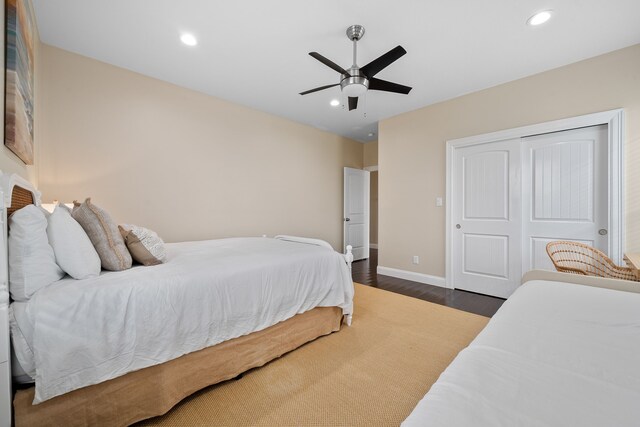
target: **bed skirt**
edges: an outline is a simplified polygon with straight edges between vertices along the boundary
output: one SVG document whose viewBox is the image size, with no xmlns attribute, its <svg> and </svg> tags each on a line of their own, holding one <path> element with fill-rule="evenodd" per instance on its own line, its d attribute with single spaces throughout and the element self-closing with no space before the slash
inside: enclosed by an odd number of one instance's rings
<svg viewBox="0 0 640 427">
<path fill-rule="evenodd" d="M 48 425 L 83 426 L 93 425 L 124 426 L 168 412 L 174 405 L 191 394 L 208 386 L 233 378 L 252 368 L 258 367 L 316 338 L 339 330 L 342 322 L 342 310 L 337 307 L 319 307 L 260 331 L 215 345 L 161 364 L 130 373 L 108 381 L 73 391 L 33 406 L 34 387 L 17 391 L 14 400 L 15 423 L 16 427 Z"/>
</svg>

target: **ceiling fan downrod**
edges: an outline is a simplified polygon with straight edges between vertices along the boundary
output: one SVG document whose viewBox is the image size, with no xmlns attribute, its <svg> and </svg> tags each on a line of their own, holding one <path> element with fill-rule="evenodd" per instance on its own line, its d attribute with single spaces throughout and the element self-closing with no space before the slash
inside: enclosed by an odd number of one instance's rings
<svg viewBox="0 0 640 427">
<path fill-rule="evenodd" d="M 363 37 L 365 33 L 365 28 L 361 25 L 353 25 L 347 28 L 346 33 L 347 37 L 353 42 L 353 68 L 357 67 L 357 42 Z"/>
<path fill-rule="evenodd" d="M 367 78 L 360 73 L 360 69 L 357 65 L 357 42 L 364 36 L 365 30 L 363 26 L 359 25 L 353 25 L 347 28 L 346 33 L 347 37 L 353 42 L 353 64 L 349 70 L 349 75 L 343 75 L 343 78 L 340 84 L 342 92 L 350 98 L 356 98 L 366 93 L 369 87 L 369 82 Z M 350 106 L 357 105 L 357 100 L 350 100 Z"/>
</svg>

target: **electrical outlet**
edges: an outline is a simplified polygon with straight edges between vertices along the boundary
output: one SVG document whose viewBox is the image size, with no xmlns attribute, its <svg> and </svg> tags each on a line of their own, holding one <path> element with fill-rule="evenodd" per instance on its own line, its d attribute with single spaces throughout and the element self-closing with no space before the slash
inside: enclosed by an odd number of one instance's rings
<svg viewBox="0 0 640 427">
<path fill-rule="evenodd" d="M 419 265 L 419 256 L 413 256 L 412 261 L 412 263 L 417 265 L 418 263 Z"/>
<path fill-rule="evenodd" d="M 436 200 L 436 206 L 438 207 L 442 207 L 443 205 L 443 198 L 441 197 L 437 197 Z"/>
</svg>

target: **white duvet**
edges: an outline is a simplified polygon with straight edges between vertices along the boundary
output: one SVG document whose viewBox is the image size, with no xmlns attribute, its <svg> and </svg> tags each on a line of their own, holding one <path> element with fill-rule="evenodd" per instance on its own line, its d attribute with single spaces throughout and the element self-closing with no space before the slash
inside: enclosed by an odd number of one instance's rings
<svg viewBox="0 0 640 427">
<path fill-rule="evenodd" d="M 34 403 L 38 403 L 69 391 L 108 380 L 139 369 L 162 363 L 188 353 L 265 328 L 319 306 L 338 306 L 347 315 L 352 314 L 353 285 L 348 267 L 342 255 L 324 246 L 267 238 L 236 238 L 209 241 L 167 244 L 168 260 L 166 264 L 150 267 L 138 267 L 122 272 L 104 272 L 96 278 L 82 280 L 64 279 L 38 292 L 28 303 L 25 316 L 31 325 L 33 360 L 36 388 Z M 29 355 L 16 349 L 17 356 L 23 366 L 30 366 Z"/>
<path fill-rule="evenodd" d="M 556 282 L 532 281 L 523 285 L 506 301 L 487 326 L 469 346 L 459 354 L 405 421 L 403 427 L 423 426 L 472 427 L 495 426 L 617 426 L 640 426 L 640 294 Z"/>
</svg>

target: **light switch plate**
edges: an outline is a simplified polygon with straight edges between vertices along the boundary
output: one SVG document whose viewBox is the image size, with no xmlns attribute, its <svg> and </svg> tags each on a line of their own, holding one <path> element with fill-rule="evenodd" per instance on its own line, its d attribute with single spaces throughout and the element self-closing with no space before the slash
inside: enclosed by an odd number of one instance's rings
<svg viewBox="0 0 640 427">
<path fill-rule="evenodd" d="M 442 207 L 443 205 L 443 198 L 441 197 L 437 197 L 436 200 L 436 206 L 438 207 Z"/>
</svg>

